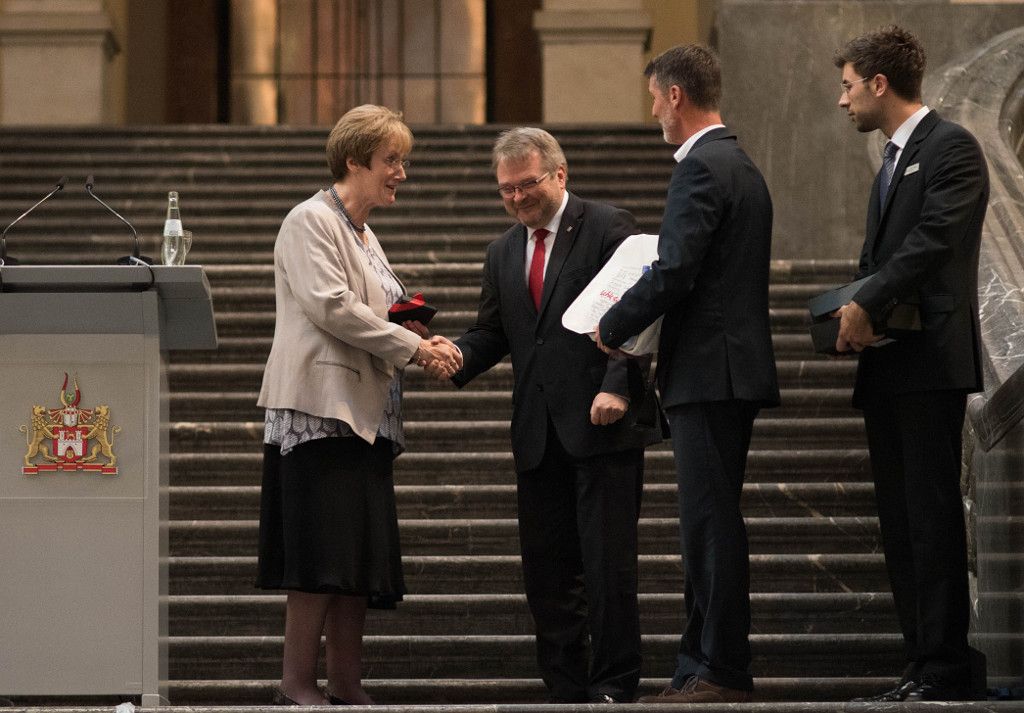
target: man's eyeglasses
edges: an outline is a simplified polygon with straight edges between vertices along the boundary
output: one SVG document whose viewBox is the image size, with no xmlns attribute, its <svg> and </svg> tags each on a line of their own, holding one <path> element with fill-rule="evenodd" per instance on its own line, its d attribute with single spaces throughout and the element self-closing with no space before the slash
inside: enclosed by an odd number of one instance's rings
<svg viewBox="0 0 1024 713">
<path fill-rule="evenodd" d="M 855 84 L 861 83 L 867 81 L 873 77 L 863 77 L 852 82 L 845 80 L 840 82 L 842 90 L 844 94 L 848 94 L 852 89 Z"/>
<path fill-rule="evenodd" d="M 517 192 L 525 193 L 534 188 L 551 175 L 549 171 L 534 179 L 527 180 L 515 185 L 511 185 L 507 184 L 498 186 L 498 192 L 504 197 L 513 197 Z"/>
<path fill-rule="evenodd" d="M 392 169 L 396 169 L 400 166 L 404 169 L 408 170 L 411 164 L 409 160 L 404 160 L 397 157 L 384 157 L 383 160 L 388 167 Z"/>
</svg>

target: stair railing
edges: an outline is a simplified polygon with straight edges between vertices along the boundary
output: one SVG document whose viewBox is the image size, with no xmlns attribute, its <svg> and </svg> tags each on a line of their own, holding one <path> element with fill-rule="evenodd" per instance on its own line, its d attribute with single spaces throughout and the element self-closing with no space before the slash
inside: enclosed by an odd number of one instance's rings
<svg viewBox="0 0 1024 713">
<path fill-rule="evenodd" d="M 978 284 L 986 389 L 969 397 L 964 436 L 964 496 L 972 568 L 973 644 L 987 653 L 990 686 L 1013 685 L 1020 681 L 1024 648 L 1019 641 L 1024 606 L 1024 520 L 1019 506 L 1024 490 L 1024 260 L 1024 27 L 1000 34 L 961 59 L 945 66 L 925 87 L 926 102 L 946 118 L 965 126 L 979 139 L 988 161 L 991 192 L 980 251 Z"/>
</svg>

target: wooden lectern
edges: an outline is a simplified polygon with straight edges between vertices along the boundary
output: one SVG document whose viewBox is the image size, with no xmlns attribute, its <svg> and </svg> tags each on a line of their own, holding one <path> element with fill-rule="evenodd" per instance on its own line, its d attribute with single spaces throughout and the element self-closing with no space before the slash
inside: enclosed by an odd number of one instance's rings
<svg viewBox="0 0 1024 713">
<path fill-rule="evenodd" d="M 167 661 L 168 403 L 167 350 L 216 349 L 217 341 L 209 284 L 199 266 L 25 266 L 0 269 L 0 696 L 140 695 L 145 708 L 166 703 Z"/>
</svg>

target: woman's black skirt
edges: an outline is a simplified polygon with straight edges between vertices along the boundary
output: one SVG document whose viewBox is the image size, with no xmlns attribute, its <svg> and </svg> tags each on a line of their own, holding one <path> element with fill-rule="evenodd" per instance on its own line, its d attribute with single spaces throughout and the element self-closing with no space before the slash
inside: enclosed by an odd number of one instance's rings
<svg viewBox="0 0 1024 713">
<path fill-rule="evenodd" d="M 258 588 L 364 596 L 371 608 L 393 609 L 405 594 L 392 472 L 393 452 L 390 440 L 378 438 L 373 446 L 358 437 L 331 437 L 305 442 L 282 456 L 278 447 L 265 444 L 259 537 Z"/>
</svg>

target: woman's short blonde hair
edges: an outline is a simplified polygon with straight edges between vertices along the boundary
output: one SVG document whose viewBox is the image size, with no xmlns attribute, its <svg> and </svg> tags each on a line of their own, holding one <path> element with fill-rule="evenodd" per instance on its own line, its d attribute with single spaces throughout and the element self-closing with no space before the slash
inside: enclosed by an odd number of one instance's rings
<svg viewBox="0 0 1024 713">
<path fill-rule="evenodd" d="M 344 179 L 348 172 L 347 159 L 351 158 L 361 165 L 369 167 L 373 153 L 386 143 L 393 141 L 398 144 L 398 149 L 402 155 L 408 154 L 413 144 L 413 134 L 402 120 L 402 114 L 382 106 L 366 104 L 351 109 L 341 117 L 330 132 L 326 147 L 328 163 L 333 176 L 336 180 Z"/>
</svg>

